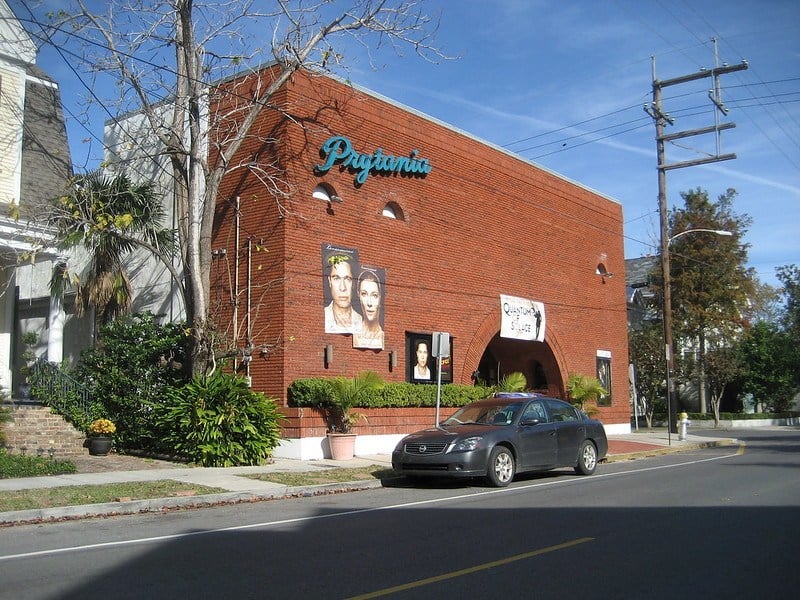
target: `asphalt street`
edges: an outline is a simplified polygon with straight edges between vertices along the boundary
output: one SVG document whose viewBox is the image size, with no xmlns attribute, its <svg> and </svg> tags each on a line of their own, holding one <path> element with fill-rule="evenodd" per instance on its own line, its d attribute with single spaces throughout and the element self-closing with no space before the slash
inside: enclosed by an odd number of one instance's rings
<svg viewBox="0 0 800 600">
<path fill-rule="evenodd" d="M 406 482 L 350 494 L 335 494 L 177 512 L 17 526 L 0 533 L 0 598 L 82 598 L 99 590 L 115 598 L 233 597 L 240 598 L 429 598 L 433 597 L 590 598 L 794 598 L 800 582 L 795 563 L 800 544 L 800 431 L 784 428 L 780 430 L 735 432 L 743 446 L 704 448 L 603 465 L 593 477 L 577 477 L 569 470 L 521 477 L 505 490 L 443 481 L 413 486 Z"/>
</svg>

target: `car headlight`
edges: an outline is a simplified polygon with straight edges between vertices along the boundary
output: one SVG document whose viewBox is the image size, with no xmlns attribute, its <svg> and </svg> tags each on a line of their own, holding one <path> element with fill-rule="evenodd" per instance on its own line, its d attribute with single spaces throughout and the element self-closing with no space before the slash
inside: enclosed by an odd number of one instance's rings
<svg viewBox="0 0 800 600">
<path fill-rule="evenodd" d="M 455 443 L 452 449 L 453 452 L 458 452 L 471 451 L 479 448 L 483 437 L 477 436 L 474 437 L 470 437 Z"/>
</svg>

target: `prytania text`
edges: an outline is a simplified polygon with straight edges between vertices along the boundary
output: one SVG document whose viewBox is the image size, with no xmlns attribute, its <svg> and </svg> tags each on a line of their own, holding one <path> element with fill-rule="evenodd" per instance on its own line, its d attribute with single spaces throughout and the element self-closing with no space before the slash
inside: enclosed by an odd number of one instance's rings
<svg viewBox="0 0 800 600">
<path fill-rule="evenodd" d="M 342 168 L 347 168 L 356 173 L 355 181 L 357 185 L 363 184 L 371 172 L 411 174 L 419 176 L 425 176 L 433 170 L 427 158 L 417 158 L 418 151 L 414 150 L 407 156 L 397 157 L 383 154 L 382 148 L 378 148 L 373 154 L 363 154 L 354 150 L 349 139 L 343 136 L 333 136 L 324 142 L 320 150 L 325 162 L 315 167 L 318 173 L 325 173 L 336 164 L 340 164 Z"/>
</svg>

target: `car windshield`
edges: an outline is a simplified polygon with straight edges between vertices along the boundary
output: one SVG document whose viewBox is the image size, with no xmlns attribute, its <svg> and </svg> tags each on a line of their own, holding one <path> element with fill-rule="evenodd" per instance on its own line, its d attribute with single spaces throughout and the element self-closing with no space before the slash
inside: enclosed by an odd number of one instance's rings
<svg viewBox="0 0 800 600">
<path fill-rule="evenodd" d="M 499 403 L 495 404 L 489 403 L 475 403 L 463 407 L 441 424 L 446 425 L 473 424 L 498 425 L 508 425 L 512 423 L 518 411 L 520 410 L 522 403 Z"/>
</svg>

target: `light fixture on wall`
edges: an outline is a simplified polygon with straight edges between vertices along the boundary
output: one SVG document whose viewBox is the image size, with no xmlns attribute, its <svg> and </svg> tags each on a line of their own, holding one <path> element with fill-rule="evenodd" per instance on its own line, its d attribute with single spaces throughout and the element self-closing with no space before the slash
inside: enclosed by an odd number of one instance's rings
<svg viewBox="0 0 800 600">
<path fill-rule="evenodd" d="M 595 274 L 600 275 L 603 283 L 605 283 L 605 280 L 614 276 L 614 273 L 608 272 L 606 267 L 603 263 L 599 263 L 596 269 Z"/>
<path fill-rule="evenodd" d="M 333 346 L 329 344 L 324 347 L 324 362 L 325 368 L 329 368 L 332 364 L 333 356 Z"/>
<path fill-rule="evenodd" d="M 389 366 L 392 368 L 396 368 L 398 364 L 398 356 L 396 351 L 392 349 L 389 353 Z"/>
</svg>

